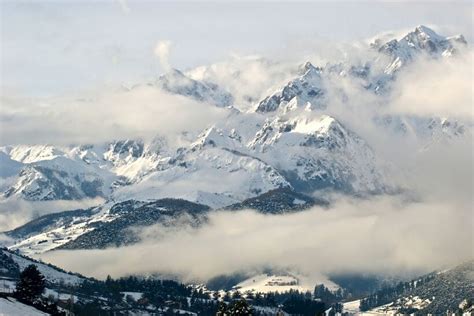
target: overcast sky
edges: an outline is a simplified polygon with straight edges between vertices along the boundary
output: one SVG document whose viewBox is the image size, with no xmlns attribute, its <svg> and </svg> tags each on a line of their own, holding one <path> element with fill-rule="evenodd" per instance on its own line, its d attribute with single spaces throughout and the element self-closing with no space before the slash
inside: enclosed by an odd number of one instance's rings
<svg viewBox="0 0 474 316">
<path fill-rule="evenodd" d="M 105 85 L 115 85 L 146 80 L 162 72 L 153 50 L 158 41 L 171 40 L 170 64 L 174 67 L 182 69 L 225 59 L 232 54 L 255 54 L 273 57 L 290 56 L 295 49 L 301 50 L 305 42 L 312 43 L 361 40 L 385 31 L 405 29 L 421 24 L 434 26 L 444 35 L 462 33 L 472 43 L 472 5 L 470 1 L 458 2 L 434 2 L 414 3 L 410 1 L 397 3 L 377 2 L 305 2 L 301 3 L 285 2 L 185 2 L 91 1 L 45 1 L 23 2 L 1 0 L 1 95 L 18 94 L 37 96 L 49 96 L 96 88 Z"/>
</svg>

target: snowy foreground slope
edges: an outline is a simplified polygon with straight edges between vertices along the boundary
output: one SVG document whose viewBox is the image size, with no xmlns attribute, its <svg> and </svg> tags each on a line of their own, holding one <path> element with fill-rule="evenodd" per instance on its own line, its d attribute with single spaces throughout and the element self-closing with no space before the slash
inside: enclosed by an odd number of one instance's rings
<svg viewBox="0 0 474 316">
<path fill-rule="evenodd" d="M 55 266 L 40 262 L 25 256 L 17 254 L 11 251 L 4 249 L 0 249 L 0 265 L 1 269 L 0 274 L 1 275 L 6 271 L 12 274 L 18 273 L 24 270 L 27 266 L 32 264 L 36 265 L 41 274 L 43 274 L 49 283 L 53 284 L 78 285 L 86 279 L 78 274 L 69 273 Z"/>
<path fill-rule="evenodd" d="M 0 315 L 3 316 L 45 316 L 50 314 L 48 314 L 38 310 L 32 306 L 26 305 L 12 298 L 0 298 Z"/>
</svg>

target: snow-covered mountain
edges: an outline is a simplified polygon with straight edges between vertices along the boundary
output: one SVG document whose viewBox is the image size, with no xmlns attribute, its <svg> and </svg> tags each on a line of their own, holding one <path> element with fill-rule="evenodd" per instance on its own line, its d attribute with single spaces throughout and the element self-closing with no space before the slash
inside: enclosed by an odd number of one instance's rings
<svg viewBox="0 0 474 316">
<path fill-rule="evenodd" d="M 3 152 L 9 160 L 15 161 L 18 172 L 13 178 L 13 184 L 4 191 L 4 198 L 17 196 L 29 200 L 66 200 L 97 197 L 109 198 L 117 201 L 129 199 L 145 200 L 169 197 L 183 198 L 216 207 L 229 205 L 274 189 L 286 187 L 302 188 L 306 185 L 308 189 L 329 188 L 360 194 L 383 191 L 385 184 L 377 169 L 375 154 L 363 140 L 332 117 L 322 115 L 310 120 L 303 115 L 266 117 L 259 114 L 231 112 L 226 122 L 219 122 L 205 130 L 187 147 L 171 153 L 163 146 L 157 146 L 157 140 L 147 144 L 139 140 L 116 141 L 108 144 L 70 147 L 63 148 L 50 146 L 12 146 L 3 148 Z"/>
<path fill-rule="evenodd" d="M 395 39 L 388 41 L 390 42 L 383 43 L 379 40 L 375 40 L 372 46 L 382 53 L 390 57 L 391 58 L 390 63 L 386 66 L 385 71 L 386 74 L 392 74 L 408 63 L 411 62 L 421 54 L 426 54 L 434 58 L 438 58 L 444 56 L 451 56 L 456 53 L 456 49 L 459 47 L 467 44 L 465 38 L 461 35 L 450 37 L 444 37 L 439 35 L 429 28 L 421 25 L 411 32 L 399 40 Z"/>
<path fill-rule="evenodd" d="M 369 146 L 357 135 L 332 117 L 324 115 L 312 119 L 302 115 L 285 119 L 279 117 L 266 121 L 249 145 L 265 159 L 278 167 L 296 190 L 308 192 L 328 187 L 343 191 L 357 194 L 381 192 L 385 190 L 387 185 L 379 171 L 375 155 Z"/>
<path fill-rule="evenodd" d="M 172 69 L 171 71 L 159 77 L 156 82 L 155 85 L 164 90 L 173 94 L 182 95 L 203 102 L 207 102 L 220 107 L 224 107 L 232 105 L 233 101 L 233 96 L 222 88 L 215 84 L 207 81 L 197 81 L 187 76 L 177 69 Z"/>
<path fill-rule="evenodd" d="M 398 189 L 398 183 L 393 183 L 388 164 L 374 148 L 352 125 L 347 116 L 340 118 L 330 105 L 336 91 L 344 106 L 350 107 L 352 101 L 346 87 L 337 83 L 349 80 L 369 94 L 375 104 L 382 107 L 390 90 L 390 82 L 397 81 L 397 74 L 419 58 L 456 58 L 456 51 L 467 44 L 462 36 L 443 37 L 426 27 L 420 26 L 402 38 L 384 42 L 377 40 L 368 49 L 376 52 L 376 58 L 369 54 L 368 60 L 351 64 L 346 61 L 318 66 L 308 62 L 296 65 L 289 73 L 290 80 L 271 89 L 248 110 L 243 111 L 233 104 L 235 99 L 232 94 L 212 81 L 211 74 L 196 79 L 202 70 L 183 72 L 175 69 L 149 84 L 170 93 L 194 99 L 213 107 L 218 105 L 227 115 L 225 119 L 215 122 L 199 133 L 182 131 L 187 141 L 170 146 L 170 140 L 162 134 L 150 139 L 112 140 L 104 143 L 61 146 L 38 144 L 5 146 L 0 148 L 0 186 L 3 200 L 20 199 L 33 201 L 54 200 L 78 200 L 102 196 L 108 203 L 92 215 L 85 215 L 78 223 L 87 222 L 87 216 L 95 217 L 113 204 L 131 200 L 149 202 L 167 198 L 182 199 L 208 206 L 215 209 L 235 205 L 271 191 L 288 190 L 298 193 L 309 193 L 331 191 L 360 196 L 390 192 Z M 419 151 L 432 142 L 445 141 L 471 134 L 472 122 L 441 117 L 427 117 L 387 114 L 382 111 L 373 114 L 373 120 L 380 132 L 421 139 Z M 88 231 L 85 227 L 72 225 L 66 235 L 75 237 Z M 286 203 L 290 209 L 298 209 Z"/>
<path fill-rule="evenodd" d="M 314 67 L 311 63 L 307 62 L 301 69 L 302 75 L 290 81 L 283 87 L 279 89 L 259 102 L 256 108 L 256 112 L 271 112 L 278 109 L 289 110 L 300 107 L 307 107 L 308 110 L 315 109 L 324 109 L 325 105 L 324 98 L 325 96 L 322 77 L 321 78 L 322 69 Z"/>
</svg>

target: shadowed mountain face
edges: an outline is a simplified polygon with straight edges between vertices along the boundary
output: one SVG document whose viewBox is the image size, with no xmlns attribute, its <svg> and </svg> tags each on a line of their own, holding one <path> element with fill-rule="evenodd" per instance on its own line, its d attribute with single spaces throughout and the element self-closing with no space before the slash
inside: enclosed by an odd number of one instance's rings
<svg viewBox="0 0 474 316">
<path fill-rule="evenodd" d="M 380 313 L 388 313 L 392 312 L 409 313 L 420 312 L 435 315 L 445 313 L 447 310 L 460 312 L 464 312 L 468 309 L 472 309 L 472 300 L 474 297 L 474 261 L 470 261 L 444 271 L 432 273 L 409 282 L 400 283 L 392 287 L 388 287 L 374 293 L 361 301 L 361 311 L 371 310 Z"/>
<path fill-rule="evenodd" d="M 156 224 L 160 224 L 166 227 L 181 226 L 197 227 L 206 221 L 206 217 L 209 207 L 183 200 L 173 199 L 163 199 L 150 202 L 144 202 L 131 200 L 105 206 L 84 210 L 69 211 L 45 215 L 11 231 L 5 233 L 11 237 L 21 241 L 12 248 L 28 248 L 30 252 L 42 252 L 57 249 L 95 249 L 132 244 L 140 241 L 139 231 L 144 228 Z"/>
<path fill-rule="evenodd" d="M 57 249 L 97 249 L 134 244 L 141 240 L 140 233 L 143 229 L 158 224 L 164 227 L 199 227 L 207 222 L 207 216 L 211 210 L 208 206 L 177 199 L 163 199 L 147 202 L 131 200 L 89 209 L 68 211 L 45 215 L 6 233 L 10 237 L 18 241 L 12 248 L 26 250 L 33 253 L 40 253 Z M 235 210 L 252 209 L 265 214 L 279 214 L 304 210 L 316 205 L 327 206 L 328 202 L 324 200 L 310 197 L 287 188 L 274 190 L 225 208 L 225 210 Z"/>
<path fill-rule="evenodd" d="M 270 191 L 256 197 L 248 199 L 242 202 L 225 207 L 226 210 L 230 210 L 253 209 L 265 214 L 280 214 L 290 212 L 302 211 L 316 205 L 321 206 L 328 206 L 329 202 L 323 199 L 310 197 L 287 188 L 283 188 Z"/>
</svg>

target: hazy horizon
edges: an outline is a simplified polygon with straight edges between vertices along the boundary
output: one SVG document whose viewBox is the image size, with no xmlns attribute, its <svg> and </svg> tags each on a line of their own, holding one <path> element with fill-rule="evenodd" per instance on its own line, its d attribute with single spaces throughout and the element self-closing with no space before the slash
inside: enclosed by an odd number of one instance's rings
<svg viewBox="0 0 474 316">
<path fill-rule="evenodd" d="M 1 33 L 2 37 L 0 90 L 2 95 L 53 96 L 76 93 L 110 86 L 131 85 L 149 80 L 164 72 L 154 51 L 159 41 L 170 41 L 169 62 L 173 68 L 186 69 L 229 59 L 233 55 L 245 56 L 254 55 L 279 60 L 312 53 L 323 45 L 362 41 L 385 32 L 405 32 L 421 24 L 433 27 L 442 35 L 463 34 L 470 43 L 473 39 L 472 24 L 472 6 L 467 0 L 447 3 L 439 1 L 394 3 L 381 1 L 316 2 L 272 2 L 262 1 L 250 2 L 216 1 L 212 2 L 160 1 L 156 2 L 117 0 L 91 2 L 65 1 L 13 1 L 3 0 L 1 4 Z"/>
</svg>

